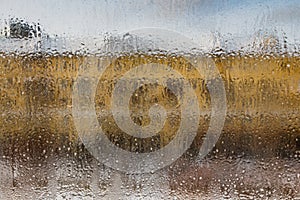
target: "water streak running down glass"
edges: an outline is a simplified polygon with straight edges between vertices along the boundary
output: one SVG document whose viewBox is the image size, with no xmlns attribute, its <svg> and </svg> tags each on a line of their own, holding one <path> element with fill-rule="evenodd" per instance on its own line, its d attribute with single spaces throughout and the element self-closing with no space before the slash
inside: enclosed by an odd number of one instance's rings
<svg viewBox="0 0 300 200">
<path fill-rule="evenodd" d="M 206 0 L 186 1 L 85 1 L 81 0 L 69 1 L 14 1 L 3 0 L 1 4 L 0 21 L 0 199 L 185 199 L 300 199 L 300 31 L 300 4 L 297 0 L 285 1 L 268 0 L 264 1 L 210 1 Z"/>
</svg>

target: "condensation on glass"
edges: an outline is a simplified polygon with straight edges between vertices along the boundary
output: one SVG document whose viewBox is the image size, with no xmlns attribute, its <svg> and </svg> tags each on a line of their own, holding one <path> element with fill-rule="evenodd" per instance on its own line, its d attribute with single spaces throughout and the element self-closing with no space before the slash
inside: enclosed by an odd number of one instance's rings
<svg viewBox="0 0 300 200">
<path fill-rule="evenodd" d="M 43 2 L 29 1 L 2 2 L 0 14 L 0 181 L 0 199 L 296 199 L 300 198 L 300 36 L 299 30 L 300 20 L 298 1 L 205 1 L 89 1 L 55 2 L 48 0 Z"/>
</svg>

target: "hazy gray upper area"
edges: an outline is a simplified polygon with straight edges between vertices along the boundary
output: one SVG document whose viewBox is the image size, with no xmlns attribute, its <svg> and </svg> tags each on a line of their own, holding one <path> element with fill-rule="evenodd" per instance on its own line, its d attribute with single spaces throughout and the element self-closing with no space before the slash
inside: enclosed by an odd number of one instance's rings
<svg viewBox="0 0 300 200">
<path fill-rule="evenodd" d="M 235 38 L 237 43 L 243 42 L 247 43 L 250 37 L 261 32 L 266 32 L 271 35 L 284 35 L 288 38 L 288 42 L 294 44 L 299 43 L 300 39 L 300 2 L 296 0 L 290 1 L 286 1 L 266 0 L 262 1 L 254 0 L 243 1 L 233 0 L 229 1 L 193 0 L 188 0 L 184 1 L 180 0 L 171 1 L 159 0 L 104 1 L 94 0 L 89 1 L 85 0 L 67 0 L 63 1 L 59 0 L 13 0 L 0 0 L 0 18 L 3 20 L 13 17 L 18 17 L 31 22 L 39 22 L 48 34 L 61 37 L 78 38 L 84 38 L 99 37 L 105 33 L 120 33 L 144 27 L 155 27 L 173 30 L 178 32 L 192 39 L 203 47 L 209 47 L 214 46 L 216 41 L 215 37 L 221 36 L 226 38 Z"/>
</svg>

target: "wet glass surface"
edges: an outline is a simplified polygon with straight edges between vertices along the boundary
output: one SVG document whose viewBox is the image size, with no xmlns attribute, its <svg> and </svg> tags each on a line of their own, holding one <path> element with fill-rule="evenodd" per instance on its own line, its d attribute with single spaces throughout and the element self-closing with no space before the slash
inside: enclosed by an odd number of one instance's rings
<svg viewBox="0 0 300 200">
<path fill-rule="evenodd" d="M 71 2 L 4 1 L 0 13 L 1 25 L 0 50 L 0 199 L 296 199 L 300 198 L 300 68 L 299 1 L 282 2 L 278 1 L 221 1 L 143 1 L 111 2 L 79 1 Z"/>
</svg>

